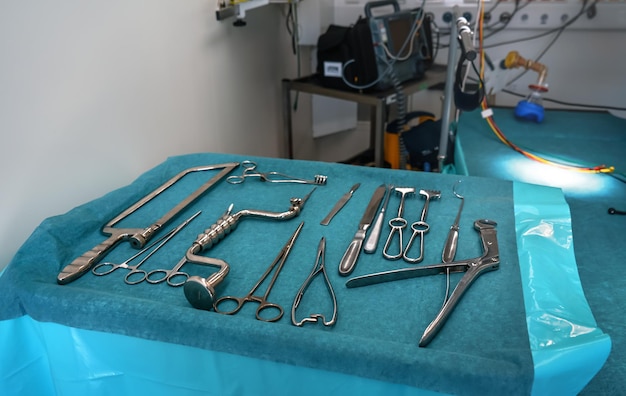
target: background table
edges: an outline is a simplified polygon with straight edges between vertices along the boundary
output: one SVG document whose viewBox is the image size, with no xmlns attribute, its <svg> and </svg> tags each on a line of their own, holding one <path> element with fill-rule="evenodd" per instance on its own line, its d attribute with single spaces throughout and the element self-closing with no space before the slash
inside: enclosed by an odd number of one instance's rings
<svg viewBox="0 0 626 396">
<path fill-rule="evenodd" d="M 314 75 L 292 80 L 286 79 L 282 81 L 283 103 L 283 117 L 284 143 L 287 148 L 287 157 L 293 159 L 292 105 L 291 95 L 292 91 L 318 95 L 350 101 L 359 104 L 369 106 L 370 110 L 370 122 L 371 138 L 370 147 L 374 152 L 374 164 L 378 167 L 384 167 L 384 135 L 387 118 L 386 110 L 395 100 L 396 93 L 394 89 L 372 92 L 361 92 L 335 89 L 322 86 L 317 77 Z M 445 70 L 439 67 L 434 66 L 425 73 L 424 79 L 407 81 L 402 84 L 404 95 L 410 95 L 445 81 Z"/>
</svg>

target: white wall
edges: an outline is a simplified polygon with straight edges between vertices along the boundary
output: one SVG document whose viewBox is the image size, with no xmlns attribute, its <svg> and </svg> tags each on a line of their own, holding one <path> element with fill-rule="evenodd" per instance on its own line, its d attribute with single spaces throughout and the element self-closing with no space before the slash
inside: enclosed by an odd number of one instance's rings
<svg viewBox="0 0 626 396">
<path fill-rule="evenodd" d="M 0 204 L 0 270 L 4 267 L 27 237 L 44 218 L 65 212 L 78 205 L 125 185 L 169 156 L 194 152 L 224 152 L 270 156 L 280 155 L 279 136 L 281 130 L 280 79 L 285 77 L 290 62 L 282 6 L 266 6 L 247 13 L 248 27 L 237 28 L 229 21 L 215 21 L 215 1 L 199 0 L 5 0 L 0 3 Z"/>
</svg>

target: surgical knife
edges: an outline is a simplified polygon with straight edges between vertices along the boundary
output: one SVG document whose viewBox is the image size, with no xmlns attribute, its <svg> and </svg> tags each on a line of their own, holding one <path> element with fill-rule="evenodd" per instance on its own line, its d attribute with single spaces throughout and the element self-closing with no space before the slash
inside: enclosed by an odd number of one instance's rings
<svg viewBox="0 0 626 396">
<path fill-rule="evenodd" d="M 322 225 L 328 225 L 332 219 L 345 205 L 349 201 L 353 194 L 359 187 L 361 183 L 357 183 L 352 186 L 350 190 L 341 197 L 332 209 L 324 219 L 319 223 Z"/>
<path fill-rule="evenodd" d="M 382 183 L 375 191 L 360 221 L 357 232 L 355 233 L 354 237 L 343 256 L 339 266 L 339 274 L 342 276 L 347 276 L 354 270 L 367 230 L 371 224 L 378 210 L 378 208 L 386 192 L 386 185 Z"/>
<path fill-rule="evenodd" d="M 364 251 L 369 254 L 374 253 L 376 250 L 379 238 L 385 215 L 386 208 L 388 204 L 390 196 L 394 190 L 394 186 L 390 185 L 388 189 L 386 189 L 385 198 L 380 211 L 377 217 L 373 227 L 367 240 L 364 246 Z"/>
</svg>

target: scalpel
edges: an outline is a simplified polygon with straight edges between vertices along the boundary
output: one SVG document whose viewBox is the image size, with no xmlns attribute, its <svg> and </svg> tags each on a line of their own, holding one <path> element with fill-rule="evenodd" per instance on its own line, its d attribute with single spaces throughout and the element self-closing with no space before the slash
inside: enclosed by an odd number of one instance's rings
<svg viewBox="0 0 626 396">
<path fill-rule="evenodd" d="M 371 199 L 359 224 L 358 229 L 352 241 L 348 247 L 341 260 L 339 267 L 339 274 L 342 276 L 347 276 L 353 271 L 360 253 L 362 245 L 366 235 L 367 230 L 371 224 L 377 212 L 379 206 L 385 194 L 386 189 L 386 185 L 382 183 L 375 191 Z"/>
<path fill-rule="evenodd" d="M 324 219 L 319 223 L 322 225 L 328 225 L 332 219 L 345 205 L 350 199 L 354 193 L 359 187 L 361 183 L 356 183 L 358 184 L 353 185 L 350 190 L 341 197 L 332 209 Z"/>
</svg>

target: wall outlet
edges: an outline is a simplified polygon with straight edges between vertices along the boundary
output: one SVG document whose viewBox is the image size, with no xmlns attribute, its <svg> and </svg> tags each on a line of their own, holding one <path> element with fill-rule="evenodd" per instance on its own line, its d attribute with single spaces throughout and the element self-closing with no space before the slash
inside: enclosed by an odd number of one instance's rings
<svg viewBox="0 0 626 396">
<path fill-rule="evenodd" d="M 486 16 L 488 25 L 492 25 L 496 28 L 508 20 L 507 29 L 553 29 L 558 28 L 572 19 L 582 10 L 583 0 L 548 0 L 534 1 L 530 3 L 520 2 L 524 6 L 515 13 L 515 1 L 505 0 L 497 4 L 493 2 L 485 2 L 485 9 L 491 12 Z M 605 0 L 599 2 L 586 13 L 582 15 L 568 27 L 568 29 L 589 30 L 626 30 L 626 1 L 620 0 Z M 440 28 L 445 29 L 452 23 L 452 7 L 458 5 L 460 14 L 471 22 L 475 20 L 477 9 L 476 0 L 443 0 L 433 2 L 427 1 L 425 9 L 433 15 L 433 19 Z"/>
</svg>

